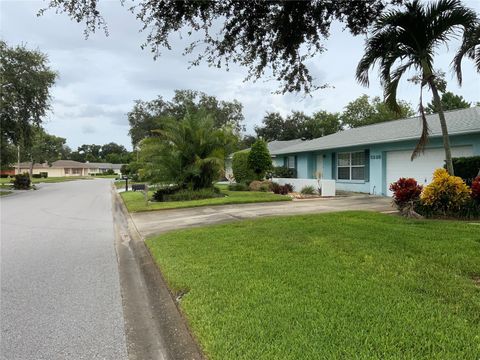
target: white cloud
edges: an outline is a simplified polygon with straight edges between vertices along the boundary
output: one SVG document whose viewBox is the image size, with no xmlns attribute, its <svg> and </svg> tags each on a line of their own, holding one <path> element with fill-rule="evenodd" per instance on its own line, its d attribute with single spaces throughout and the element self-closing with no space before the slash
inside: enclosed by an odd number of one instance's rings
<svg viewBox="0 0 480 360">
<path fill-rule="evenodd" d="M 247 71 L 234 66 L 230 70 L 210 68 L 205 64 L 188 70 L 188 59 L 180 55 L 186 42 L 177 36 L 172 36 L 173 51 L 165 50 L 158 60 L 154 61 L 150 52 L 139 48 L 146 34 L 137 32 L 141 25 L 127 9 L 114 2 L 101 2 L 101 9 L 108 23 L 110 36 L 106 37 L 101 31 L 84 40 L 83 25 L 72 21 L 65 15 L 49 11 L 42 17 L 36 17 L 36 12 L 46 4 L 42 1 L 7 1 L 0 1 L 1 11 L 1 36 L 11 45 L 23 43 L 32 48 L 38 48 L 49 55 L 51 67 L 59 72 L 60 77 L 53 91 L 53 113 L 48 116 L 47 130 L 59 136 L 66 137 L 68 144 L 74 148 L 85 143 L 103 144 L 114 141 L 130 147 L 126 114 L 131 108 L 135 99 L 151 100 L 160 95 L 167 99 L 171 97 L 175 89 L 191 89 L 203 91 L 224 100 L 238 99 L 244 106 L 247 130 L 251 133 L 255 125 L 259 125 L 266 111 L 278 111 L 283 114 L 298 110 L 309 113 L 320 110 L 341 111 L 347 103 L 364 93 L 373 96 L 383 94 L 375 72 L 371 72 L 371 85 L 368 89 L 357 84 L 354 76 L 356 65 L 362 55 L 364 38 L 352 36 L 338 25 L 332 27 L 331 36 L 325 43 L 327 51 L 310 60 L 310 68 L 319 84 L 329 83 L 334 87 L 316 91 L 311 97 L 300 94 L 271 94 L 279 88 L 278 82 L 261 79 L 256 82 L 242 82 Z M 469 101 L 480 101 L 479 77 L 470 61 L 464 61 L 465 80 L 461 89 L 447 71 L 448 88 L 463 96 Z M 399 97 L 417 105 L 419 89 L 404 80 L 399 87 Z M 436 60 L 436 67 L 448 71 L 454 48 L 440 50 Z M 480 2 L 472 0 L 465 3 L 479 11 Z"/>
</svg>

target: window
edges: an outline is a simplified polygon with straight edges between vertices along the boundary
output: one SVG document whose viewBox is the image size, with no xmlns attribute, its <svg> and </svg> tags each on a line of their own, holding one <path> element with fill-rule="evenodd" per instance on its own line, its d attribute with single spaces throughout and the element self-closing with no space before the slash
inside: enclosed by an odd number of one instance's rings
<svg viewBox="0 0 480 360">
<path fill-rule="evenodd" d="M 287 167 L 291 169 L 295 169 L 296 168 L 295 163 L 295 156 L 288 156 L 287 161 Z"/>
<path fill-rule="evenodd" d="M 341 153 L 338 154 L 337 167 L 337 180 L 358 181 L 365 181 L 365 152 L 361 150 L 361 152 Z"/>
<path fill-rule="evenodd" d="M 72 170 L 72 174 L 75 175 L 81 175 L 82 173 L 82 169 L 80 168 L 73 168 Z"/>
</svg>

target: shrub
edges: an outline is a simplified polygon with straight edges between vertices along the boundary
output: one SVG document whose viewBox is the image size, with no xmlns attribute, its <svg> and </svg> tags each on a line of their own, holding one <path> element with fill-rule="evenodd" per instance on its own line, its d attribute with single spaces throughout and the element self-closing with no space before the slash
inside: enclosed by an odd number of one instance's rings
<svg viewBox="0 0 480 360">
<path fill-rule="evenodd" d="M 401 178 L 390 185 L 389 189 L 393 192 L 393 200 L 395 204 L 400 211 L 402 215 L 409 217 L 419 217 L 419 214 L 414 210 L 418 207 L 421 191 L 422 193 L 422 186 L 418 184 L 416 180 L 412 178 Z"/>
<path fill-rule="evenodd" d="M 309 185 L 308 186 L 304 186 L 301 190 L 300 193 L 304 195 L 311 195 L 315 194 L 315 188 L 313 186 Z"/>
<path fill-rule="evenodd" d="M 479 175 L 480 167 L 480 156 L 474 156 L 472 157 L 461 157 L 452 159 L 453 163 L 454 170 L 455 176 L 461 177 L 465 181 L 467 185 L 471 184 L 474 178 L 475 178 Z"/>
<path fill-rule="evenodd" d="M 48 172 L 40 172 L 40 176 L 43 178 L 48 178 Z"/>
<path fill-rule="evenodd" d="M 15 175 L 14 179 L 13 184 L 14 189 L 21 190 L 26 190 L 30 188 L 31 182 L 29 175 L 26 173 L 22 174 L 19 174 Z"/>
<path fill-rule="evenodd" d="M 166 197 L 180 191 L 181 187 L 177 185 L 173 185 L 171 186 L 167 186 L 158 188 L 154 193 L 152 197 L 153 202 L 154 201 L 161 202 L 166 201 Z"/>
<path fill-rule="evenodd" d="M 102 174 L 105 175 L 115 175 L 115 171 L 112 169 L 108 169 Z"/>
<path fill-rule="evenodd" d="M 271 185 L 269 184 L 264 183 L 259 187 L 259 191 L 262 192 L 269 192 L 271 189 Z"/>
<path fill-rule="evenodd" d="M 272 164 L 271 156 L 268 149 L 267 144 L 264 140 L 258 139 L 252 146 L 250 151 L 248 154 L 248 164 L 250 169 L 252 169 L 255 174 L 255 179 L 259 180 L 263 180 L 267 171 L 271 170 Z"/>
<path fill-rule="evenodd" d="M 292 184 L 287 183 L 284 185 L 288 191 L 289 192 L 293 192 L 294 190 L 294 188 Z"/>
<path fill-rule="evenodd" d="M 459 177 L 449 175 L 445 169 L 440 168 L 435 170 L 432 182 L 424 188 L 421 194 L 421 202 L 427 207 L 431 208 L 434 213 L 440 213 L 444 215 L 453 215 L 460 210 L 463 205 L 470 199 L 470 190 L 463 180 Z"/>
<path fill-rule="evenodd" d="M 271 185 L 271 189 L 275 194 L 286 195 L 290 192 L 292 192 L 290 184 L 281 185 L 277 183 L 273 182 Z"/>
<path fill-rule="evenodd" d="M 233 191 L 248 191 L 249 189 L 248 185 L 245 183 L 233 183 L 228 185 L 228 190 Z"/>
<path fill-rule="evenodd" d="M 32 178 L 38 178 L 36 179 L 41 178 L 41 174 L 32 174 Z"/>
<path fill-rule="evenodd" d="M 203 189 L 194 190 L 188 189 L 183 189 L 173 194 L 165 196 L 165 201 L 187 201 L 205 199 L 219 197 L 223 197 L 223 195 L 216 193 L 213 188 L 207 188 Z"/>
<path fill-rule="evenodd" d="M 296 169 L 288 168 L 284 166 L 279 166 L 281 167 L 274 167 L 272 171 L 272 175 L 273 177 L 282 178 L 296 178 L 297 174 L 296 173 Z"/>
<path fill-rule="evenodd" d="M 249 185 L 249 190 L 252 191 L 270 191 L 271 185 L 272 183 L 269 181 L 262 181 L 254 180 L 256 181 L 252 181 Z"/>
<path fill-rule="evenodd" d="M 471 187 L 471 196 L 473 200 L 480 204 L 480 176 L 477 176 L 473 181 Z"/>
<path fill-rule="evenodd" d="M 255 173 L 250 168 L 248 162 L 248 156 L 249 152 L 238 152 L 233 155 L 232 164 L 232 170 L 234 178 L 237 183 L 250 182 L 255 178 Z"/>
</svg>

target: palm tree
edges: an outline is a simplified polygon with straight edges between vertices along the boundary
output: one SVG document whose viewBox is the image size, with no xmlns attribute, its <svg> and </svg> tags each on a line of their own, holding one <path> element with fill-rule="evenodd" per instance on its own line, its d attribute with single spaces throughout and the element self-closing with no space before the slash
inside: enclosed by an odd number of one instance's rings
<svg viewBox="0 0 480 360">
<path fill-rule="evenodd" d="M 170 119 L 164 119 L 164 126 L 162 130 L 153 131 L 158 135 L 143 140 L 140 145 L 140 159 L 143 164 L 143 177 L 154 182 L 165 183 L 169 184 L 174 183 L 182 187 L 189 188 L 194 190 L 213 187 L 213 182 L 218 179 L 224 166 L 225 157 L 230 151 L 235 139 L 232 129 L 226 128 L 216 128 L 212 117 L 207 111 L 200 110 L 193 112 L 188 112 L 182 120 Z"/>
<path fill-rule="evenodd" d="M 400 110 L 396 98 L 397 88 L 402 75 L 411 68 L 418 72 L 421 85 L 420 103 L 419 108 L 422 118 L 423 129 L 418 143 L 412 154 L 412 160 L 422 152 L 428 140 L 429 131 L 422 103 L 422 89 L 426 84 L 431 89 L 433 96 L 433 101 L 437 108 L 441 125 L 446 163 L 448 172 L 453 175 L 453 168 L 447 126 L 438 91 L 437 79 L 433 66 L 433 59 L 436 48 L 461 34 L 467 34 L 464 43 L 471 38 L 474 28 L 478 26 L 478 20 L 475 12 L 463 6 L 459 0 L 440 0 L 436 3 L 422 4 L 419 0 L 415 0 L 405 4 L 405 10 L 392 10 L 382 14 L 373 26 L 373 34 L 366 42 L 365 52 L 357 67 L 356 78 L 362 85 L 369 86 L 368 72 L 378 61 L 380 73 L 380 78 L 384 91 L 385 102 L 395 111 Z M 470 47 L 463 51 L 458 53 L 459 59 L 455 63 L 459 64 L 464 55 L 471 56 Z M 457 77 L 461 79 L 460 66 L 454 66 Z"/>
</svg>

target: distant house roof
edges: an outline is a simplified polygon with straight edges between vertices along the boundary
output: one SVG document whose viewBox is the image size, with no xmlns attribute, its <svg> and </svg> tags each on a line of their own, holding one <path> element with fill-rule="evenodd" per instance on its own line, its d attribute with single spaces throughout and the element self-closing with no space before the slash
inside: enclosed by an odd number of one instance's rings
<svg viewBox="0 0 480 360">
<path fill-rule="evenodd" d="M 52 163 L 50 167 L 48 163 L 45 163 L 41 164 L 35 163 L 33 168 L 35 169 L 42 168 L 89 168 L 83 163 L 71 160 L 58 160 L 53 162 Z M 24 163 L 20 163 L 20 167 L 23 168 L 29 168 L 31 164 L 31 162 L 22 162 Z"/>
<path fill-rule="evenodd" d="M 270 153 L 274 155 L 303 152 L 346 147 L 362 145 L 395 142 L 406 140 L 418 139 L 421 133 L 422 125 L 420 116 L 411 118 L 395 120 L 341 131 L 334 134 L 288 146 L 279 147 Z M 480 132 L 480 107 L 472 107 L 466 109 L 447 111 L 445 114 L 449 135 L 456 135 Z M 431 137 L 438 137 L 442 135 L 438 114 L 426 115 Z"/>
<path fill-rule="evenodd" d="M 86 162 L 85 165 L 90 168 L 109 169 L 119 169 L 121 168 L 123 164 L 102 163 L 100 163 Z"/>
<path fill-rule="evenodd" d="M 51 168 L 82 168 L 89 169 L 87 168 L 110 169 L 120 169 L 123 164 L 99 163 L 84 163 L 72 160 L 59 160 L 52 162 L 51 167 L 46 163 L 42 164 L 34 163 L 34 169 Z M 21 168 L 29 168 L 31 163 L 32 162 L 24 162 L 19 164 Z"/>
</svg>

